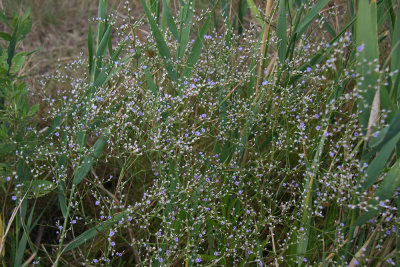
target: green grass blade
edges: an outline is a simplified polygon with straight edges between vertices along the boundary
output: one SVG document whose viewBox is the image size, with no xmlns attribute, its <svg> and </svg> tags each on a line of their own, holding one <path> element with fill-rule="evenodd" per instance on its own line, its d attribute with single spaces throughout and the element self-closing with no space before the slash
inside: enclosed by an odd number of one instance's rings
<svg viewBox="0 0 400 267">
<path fill-rule="evenodd" d="M 189 56 L 188 55 L 187 63 L 182 74 L 182 77 L 189 79 L 190 76 L 193 70 L 194 66 L 198 60 L 201 54 L 202 49 L 204 41 L 204 36 L 207 32 L 209 29 L 211 25 L 211 16 L 210 14 L 204 23 L 196 39 L 191 52 Z M 214 10 L 216 6 L 215 5 L 213 10 Z"/>
<path fill-rule="evenodd" d="M 156 85 L 153 80 L 152 75 L 148 69 L 147 70 L 146 68 L 145 73 L 146 82 L 150 90 L 153 92 L 154 96 L 157 96 L 158 94 L 157 86 Z"/>
<path fill-rule="evenodd" d="M 8 54 L 7 63 L 9 67 L 8 68 L 8 73 L 9 75 L 11 70 L 12 64 L 12 60 L 15 54 L 15 51 L 17 43 L 18 35 L 19 23 L 18 23 L 15 28 L 11 37 L 11 39 L 8 48 Z"/>
<path fill-rule="evenodd" d="M 390 141 L 386 142 L 382 149 L 371 163 L 367 169 L 367 177 L 365 181 L 362 185 L 362 187 L 364 190 L 368 188 L 375 183 L 376 180 L 378 179 L 379 175 L 385 166 L 387 162 L 390 158 L 396 146 L 400 139 L 400 132 L 398 132 Z"/>
<path fill-rule="evenodd" d="M 358 74 L 365 79 L 359 81 L 359 87 L 363 93 L 361 93 L 362 97 L 358 104 L 361 113 L 359 119 L 364 131 L 367 130 L 372 104 L 376 91 L 374 88 L 377 83 L 378 76 L 375 70 L 377 63 L 371 64 L 365 64 L 364 61 L 371 62 L 378 59 L 379 56 L 378 51 L 377 17 L 377 7 L 374 1 L 369 4 L 369 1 L 358 1 L 358 5 L 356 29 L 356 41 L 358 53 L 358 57 L 357 59 L 360 64 L 358 65 L 357 70 Z"/>
<path fill-rule="evenodd" d="M 100 22 L 98 23 L 97 36 L 97 45 L 98 47 L 100 43 L 102 38 L 105 31 L 105 27 L 107 18 L 107 9 L 108 1 L 106 0 L 99 0 L 98 11 L 98 18 L 100 18 Z"/>
<path fill-rule="evenodd" d="M 177 73 L 174 68 L 170 61 L 172 58 L 171 54 L 167 45 L 160 30 L 153 17 L 144 0 L 140 0 L 144 8 L 146 15 L 148 19 L 151 30 L 154 37 L 160 54 L 164 61 L 164 64 L 170 77 L 173 81 L 177 81 L 178 75 L 177 77 Z"/>
<path fill-rule="evenodd" d="M 89 74 L 90 80 L 92 83 L 94 79 L 93 74 L 93 65 L 94 61 L 93 56 L 93 43 L 92 30 L 91 23 L 89 23 L 88 38 L 88 48 L 89 66 Z"/>
<path fill-rule="evenodd" d="M 100 137 L 95 143 L 92 148 L 92 149 L 91 153 L 84 158 L 82 164 L 77 170 L 75 173 L 73 183 L 76 185 L 80 184 L 82 181 L 86 176 L 106 146 L 107 143 L 104 137 Z"/>
<path fill-rule="evenodd" d="M 180 60 L 182 59 L 185 53 L 189 39 L 189 36 L 191 31 L 192 25 L 193 13 L 195 2 L 195 0 L 191 0 L 190 2 L 183 5 L 180 10 L 180 28 L 178 46 L 176 58 Z"/>
<path fill-rule="evenodd" d="M 4 12 L 2 11 L 0 11 L 0 20 L 4 23 L 9 27 L 10 27 L 10 25 L 8 21 L 8 20 L 4 14 Z"/>
<path fill-rule="evenodd" d="M 286 58 L 286 50 L 287 46 L 286 41 L 286 0 L 280 0 L 279 5 L 277 27 L 276 32 L 277 30 L 278 43 L 277 48 L 278 46 L 278 55 L 280 62 L 281 63 L 285 63 L 284 62 Z"/>
<path fill-rule="evenodd" d="M 365 158 L 369 158 L 370 157 L 383 147 L 400 132 L 400 111 L 397 111 L 397 112 L 393 119 L 391 124 L 387 127 L 387 131 L 385 127 L 380 133 L 378 137 L 378 139 L 383 140 L 380 142 L 373 142 L 375 146 L 373 150 L 368 153 L 365 157 Z M 383 134 L 383 139 L 382 137 Z"/>
<path fill-rule="evenodd" d="M 265 24 L 259 11 L 253 0 L 247 0 L 247 3 L 251 11 L 251 12 L 256 20 L 263 29 L 264 25 Z"/>
<path fill-rule="evenodd" d="M 297 40 L 301 36 L 312 21 L 319 13 L 328 3 L 331 0 L 319 0 L 321 1 L 317 1 L 317 2 L 309 12 L 304 16 L 302 20 L 298 25 L 295 30 L 295 31 L 297 34 Z"/>
<path fill-rule="evenodd" d="M 78 247 L 94 237 L 98 234 L 103 232 L 110 228 L 111 226 L 119 221 L 129 213 L 129 210 L 122 212 L 112 217 L 112 219 L 106 221 L 101 223 L 94 227 L 86 231 L 77 237 L 69 243 L 66 246 L 63 250 L 63 253 L 70 251 Z"/>
<path fill-rule="evenodd" d="M 400 185 L 400 158 L 397 161 L 388 173 L 382 182 L 374 195 L 369 202 L 367 206 L 371 206 L 375 207 L 365 212 L 359 217 L 355 223 L 355 225 L 361 225 L 365 223 L 370 219 L 374 217 L 379 214 L 379 213 L 383 208 L 380 203 L 392 198 L 394 192 Z"/>
<path fill-rule="evenodd" d="M 97 58 L 105 56 L 107 46 L 111 36 L 111 31 L 112 27 L 109 25 L 107 25 L 106 28 L 106 30 L 103 36 L 102 37 L 100 42 L 96 50 L 96 52 L 95 57 Z"/>
<path fill-rule="evenodd" d="M 172 15 L 168 4 L 166 0 L 163 0 L 162 5 L 163 3 L 163 17 L 165 17 L 167 25 L 175 40 L 178 41 L 179 38 L 178 31 L 176 24 Z"/>
<path fill-rule="evenodd" d="M 399 70 L 400 66 L 400 12 L 400 4 L 398 7 L 397 13 L 397 17 L 393 31 L 392 42 L 391 60 L 390 62 L 391 72 L 394 72 L 395 70 Z M 396 97 L 397 99 L 400 95 L 400 87 L 398 87 L 399 83 L 399 77 L 400 79 L 399 71 L 392 76 L 392 83 L 391 96 L 396 93 Z M 397 92 L 394 91 L 397 90 Z"/>
</svg>

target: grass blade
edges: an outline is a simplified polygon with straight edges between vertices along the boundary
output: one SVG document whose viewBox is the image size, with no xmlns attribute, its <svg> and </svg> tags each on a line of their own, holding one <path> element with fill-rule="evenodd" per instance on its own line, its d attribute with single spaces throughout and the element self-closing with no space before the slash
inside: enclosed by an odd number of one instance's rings
<svg viewBox="0 0 400 267">
<path fill-rule="evenodd" d="M 375 207 L 365 212 L 359 217 L 355 223 L 355 225 L 361 225 L 365 223 L 370 219 L 374 217 L 379 214 L 379 213 L 383 208 L 382 202 L 389 199 L 393 196 L 394 191 L 400 186 L 400 158 L 397 161 L 388 173 L 384 179 L 374 195 L 369 202 L 368 205 L 369 206 Z"/>
<path fill-rule="evenodd" d="M 91 153 L 84 158 L 82 164 L 77 170 L 75 173 L 73 182 L 76 186 L 77 185 L 82 182 L 82 181 L 88 173 L 106 146 L 107 143 L 104 137 L 102 137 L 97 140 L 93 146 L 92 151 Z"/>
<path fill-rule="evenodd" d="M 102 37 L 100 42 L 96 50 L 96 52 L 95 57 L 97 58 L 105 56 L 107 46 L 111 35 L 111 31 L 112 27 L 110 25 L 106 25 L 106 30 L 103 36 Z"/>
<path fill-rule="evenodd" d="M 146 15 L 148 19 L 151 30 L 157 44 L 157 47 L 162 58 L 163 58 L 165 66 L 171 79 L 176 82 L 178 77 L 177 73 L 174 68 L 170 61 L 172 58 L 171 54 L 167 45 L 158 26 L 155 21 L 150 10 L 148 8 L 144 0 L 140 0 L 144 8 Z"/>
<path fill-rule="evenodd" d="M 377 64 L 377 60 L 379 56 L 378 51 L 377 19 L 377 10 L 376 1 L 372 1 L 370 5 L 368 1 L 358 1 L 358 8 L 356 30 L 356 39 L 358 54 L 358 63 L 362 63 L 357 66 L 357 71 L 360 76 L 365 78 L 359 82 L 359 87 L 362 91 L 362 99 L 358 102 L 360 113 L 360 122 L 365 133 L 367 128 L 371 110 L 370 110 L 375 94 L 375 86 L 377 83 L 378 76 L 375 70 Z M 364 64 L 365 61 L 373 64 Z"/>
<path fill-rule="evenodd" d="M 204 36 L 207 32 L 209 29 L 211 25 L 211 14 L 209 14 L 200 31 L 193 46 L 192 50 L 189 56 L 188 55 L 187 63 L 183 71 L 182 76 L 183 77 L 187 79 L 189 79 L 194 67 L 200 56 L 202 49 L 204 41 Z M 211 13 L 213 14 L 215 9 L 216 5 L 215 5 Z"/>
<path fill-rule="evenodd" d="M 88 230 L 83 233 L 66 245 L 67 246 L 63 249 L 63 253 L 70 251 L 78 247 L 83 244 L 87 241 L 93 238 L 98 234 L 105 231 L 111 227 L 114 224 L 122 219 L 127 213 L 128 215 L 129 210 L 127 210 L 116 215 L 111 219 L 101 223 L 98 225 Z"/>
<path fill-rule="evenodd" d="M 398 7 L 397 13 L 397 17 L 393 31 L 392 42 L 391 60 L 390 62 L 391 72 L 395 72 L 394 71 L 399 69 L 400 63 L 400 9 L 400 4 Z M 400 95 L 400 87 L 398 88 L 399 81 L 400 75 L 399 77 L 399 72 L 397 72 L 393 75 L 392 80 L 392 85 L 391 96 L 395 96 L 396 99 L 398 99 Z"/>
<path fill-rule="evenodd" d="M 277 27 L 276 32 L 277 30 L 278 44 L 278 56 L 281 64 L 285 62 L 286 56 L 286 50 L 287 46 L 286 41 L 286 0 L 280 0 L 279 5 Z"/>
<path fill-rule="evenodd" d="M 319 0 L 321 1 L 317 1 L 317 2 L 310 11 L 306 14 L 302 20 L 298 25 L 295 30 L 295 31 L 297 34 L 297 38 L 301 38 L 299 37 L 301 36 L 312 21 L 319 13 L 328 3 L 331 0 Z"/>
<path fill-rule="evenodd" d="M 254 17 L 262 28 L 264 27 L 264 22 L 260 13 L 258 9 L 253 0 L 247 0 L 247 3 Z"/>
<path fill-rule="evenodd" d="M 9 67 L 8 68 L 8 75 L 9 75 L 11 70 L 12 64 L 12 60 L 15 54 L 15 52 L 18 36 L 19 23 L 18 23 L 15 28 L 11 37 L 11 39 L 8 48 L 8 54 L 7 63 Z"/>
<path fill-rule="evenodd" d="M 166 0 L 163 0 L 162 5 L 163 3 L 163 17 L 165 17 L 166 21 L 167 24 L 169 29 L 176 41 L 178 41 L 179 38 L 178 31 L 176 24 L 172 15 L 170 9 Z"/>
<path fill-rule="evenodd" d="M 189 35 L 191 31 L 192 22 L 194 6 L 195 4 L 195 0 L 191 0 L 191 1 L 181 6 L 180 13 L 180 28 L 178 46 L 176 57 L 180 60 L 182 59 L 185 53 L 189 39 Z"/>
<path fill-rule="evenodd" d="M 91 23 L 89 23 L 88 36 L 88 44 L 89 68 L 89 74 L 90 80 L 92 83 L 94 79 L 93 74 L 93 60 L 94 62 L 93 55 L 93 43 L 92 30 Z"/>
<path fill-rule="evenodd" d="M 385 166 L 387 162 L 391 156 L 396 146 L 396 145 L 400 139 L 400 132 L 395 136 L 390 140 L 391 141 L 386 142 L 382 149 L 377 155 L 373 161 L 372 161 L 367 170 L 367 178 L 363 184 L 362 187 L 364 190 L 368 188 L 375 183 L 379 175 Z"/>
</svg>

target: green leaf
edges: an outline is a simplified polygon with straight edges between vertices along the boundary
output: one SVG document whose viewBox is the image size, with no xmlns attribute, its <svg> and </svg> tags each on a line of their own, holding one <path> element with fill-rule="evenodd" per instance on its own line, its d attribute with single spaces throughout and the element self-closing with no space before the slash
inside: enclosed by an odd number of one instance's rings
<svg viewBox="0 0 400 267">
<path fill-rule="evenodd" d="M 106 146 L 107 143 L 104 137 L 100 137 L 95 143 L 92 148 L 92 149 L 91 153 L 84 158 L 82 163 L 75 173 L 73 183 L 76 185 L 80 184 L 82 181 L 86 176 L 96 161 L 98 157 L 99 157 Z"/>
<path fill-rule="evenodd" d="M 15 28 L 11 37 L 11 39 L 8 48 L 8 54 L 7 63 L 9 67 L 8 70 L 8 74 L 10 74 L 12 64 L 12 60 L 14 56 L 16 47 L 17 41 L 18 36 L 17 36 L 19 24 L 17 24 Z"/>
<path fill-rule="evenodd" d="M 397 17 L 393 31 L 392 42 L 392 47 L 390 63 L 391 72 L 394 72 L 395 70 L 399 70 L 400 66 L 400 12 L 400 5 L 398 5 L 397 13 Z M 396 94 L 396 98 L 399 98 L 400 96 L 399 78 L 400 78 L 399 73 L 400 72 L 397 72 L 391 77 L 392 81 L 392 90 L 391 94 L 392 96 L 395 92 Z M 397 90 L 397 92 L 394 91 Z"/>
<path fill-rule="evenodd" d="M 183 5 L 181 5 L 180 14 L 180 26 L 179 37 L 177 53 L 176 55 L 177 59 L 181 60 L 183 57 L 186 50 L 189 39 L 189 37 L 192 26 L 193 10 L 194 10 L 195 0 L 192 0 L 187 3 Z"/>
<path fill-rule="evenodd" d="M 106 56 L 105 55 L 107 46 L 111 35 L 111 31 L 112 27 L 110 25 L 106 25 L 106 30 L 102 38 L 101 39 L 100 43 L 97 48 L 95 56 L 97 58 Z"/>
<path fill-rule="evenodd" d="M 40 104 L 36 104 L 32 106 L 31 106 L 30 110 L 29 115 L 32 116 L 36 114 L 40 107 Z"/>
<path fill-rule="evenodd" d="M 11 35 L 5 32 L 0 32 L 0 38 L 6 41 L 11 41 Z"/>
<path fill-rule="evenodd" d="M 149 70 L 150 69 L 145 69 L 145 74 L 146 82 L 150 90 L 153 92 L 154 96 L 157 96 L 158 94 L 158 90 L 156 85 L 153 80 L 152 75 Z"/>
<path fill-rule="evenodd" d="M 88 54 L 89 60 L 89 73 L 90 81 L 92 82 L 94 81 L 93 70 L 94 72 L 93 67 L 94 60 L 93 57 L 93 43 L 92 30 L 91 23 L 89 23 L 88 38 Z"/>
<path fill-rule="evenodd" d="M 398 132 L 393 138 L 386 142 L 385 143 L 385 144 L 381 150 L 374 159 L 369 166 L 366 171 L 367 177 L 365 181 L 362 185 L 362 187 L 364 190 L 368 188 L 373 184 L 374 184 L 377 179 L 384 168 L 387 162 L 390 158 L 393 152 L 396 145 L 400 139 L 400 132 Z"/>
<path fill-rule="evenodd" d="M 285 62 L 286 56 L 286 50 L 287 46 L 286 41 L 286 0 L 280 0 L 279 5 L 277 27 L 276 31 L 277 31 L 278 42 L 277 47 L 278 45 L 278 56 L 281 63 L 281 64 Z"/>
<path fill-rule="evenodd" d="M 358 1 L 358 5 L 356 29 L 356 41 L 358 53 L 357 60 L 360 64 L 357 65 L 357 73 L 364 78 L 359 80 L 359 87 L 362 91 L 361 95 L 362 99 L 358 103 L 359 109 L 361 113 L 359 119 L 365 133 L 368 126 L 371 108 L 376 91 L 375 87 L 377 83 L 378 76 L 375 70 L 378 63 L 376 60 L 379 58 L 378 49 L 377 8 L 375 0 L 369 4 L 369 1 Z"/>
<path fill-rule="evenodd" d="M 320 0 L 316 2 L 316 3 L 310 11 L 304 16 L 302 20 L 296 28 L 295 31 L 297 34 L 297 40 L 301 36 L 312 21 L 319 13 L 328 3 L 331 0 Z"/>
<path fill-rule="evenodd" d="M 118 222 L 130 212 L 129 210 L 122 212 L 112 217 L 112 219 L 106 221 L 101 223 L 94 227 L 88 230 L 83 233 L 66 245 L 66 246 L 63 251 L 64 253 L 72 250 L 78 247 L 94 237 L 98 234 L 103 232 L 112 227 L 112 225 Z"/>
<path fill-rule="evenodd" d="M 264 28 L 264 24 L 265 24 L 259 11 L 253 0 L 247 0 L 247 3 L 254 17 L 257 21 L 259 23 L 260 27 Z"/>
<path fill-rule="evenodd" d="M 13 57 L 12 63 L 12 67 L 10 73 L 12 73 L 17 74 L 22 68 L 25 62 L 27 57 L 26 52 L 21 52 L 17 54 Z"/>
<path fill-rule="evenodd" d="M 210 14 L 209 14 L 200 31 L 196 39 L 191 51 L 190 55 L 188 56 L 187 63 L 184 69 L 182 76 L 188 80 L 193 70 L 194 66 L 197 62 L 201 54 L 202 49 L 204 41 L 204 36 L 207 32 L 209 29 L 211 25 L 211 18 Z M 212 12 L 210 13 L 213 13 L 216 7 L 216 5 L 215 5 Z"/>
<path fill-rule="evenodd" d="M 44 180 L 32 180 L 22 187 L 21 188 L 22 194 L 26 194 L 26 199 L 38 198 L 46 195 L 55 189 L 56 187 L 54 183 L 50 181 Z"/>
<path fill-rule="evenodd" d="M 171 62 L 172 58 L 171 54 L 167 45 L 159 28 L 154 19 L 152 14 L 148 8 L 144 0 L 140 0 L 144 8 L 146 15 L 148 19 L 151 30 L 156 42 L 158 50 L 160 54 L 163 59 L 165 67 L 170 77 L 173 81 L 177 81 L 178 78 L 177 73 L 174 68 Z"/>
<path fill-rule="evenodd" d="M 7 18 L 6 17 L 3 12 L 4 11 L 0 11 L 0 20 L 4 23 L 9 27 L 10 27 L 10 25 Z"/>
<path fill-rule="evenodd" d="M 175 40 L 178 41 L 179 38 L 178 31 L 176 24 L 172 15 L 170 9 L 166 0 L 163 0 L 162 5 L 163 3 L 163 15 L 165 16 L 168 27 L 172 34 Z"/>
<path fill-rule="evenodd" d="M 355 225 L 361 225 L 365 223 L 370 219 L 378 215 L 380 211 L 384 208 L 380 206 L 380 202 L 384 202 L 384 201 L 389 199 L 393 197 L 394 192 L 400 185 L 400 159 L 399 158 L 395 164 L 392 167 L 376 191 L 374 195 L 368 203 L 368 206 L 372 206 L 374 208 L 369 208 L 369 210 L 365 212 L 359 217 L 355 223 Z"/>
</svg>

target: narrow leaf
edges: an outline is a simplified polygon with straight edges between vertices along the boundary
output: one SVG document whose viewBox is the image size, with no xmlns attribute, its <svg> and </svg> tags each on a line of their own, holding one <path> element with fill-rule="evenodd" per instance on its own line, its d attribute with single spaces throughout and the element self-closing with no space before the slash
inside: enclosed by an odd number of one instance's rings
<svg viewBox="0 0 400 267">
<path fill-rule="evenodd" d="M 144 8 L 147 17 L 149 22 L 150 27 L 154 37 L 160 54 L 163 59 L 165 66 L 170 77 L 173 81 L 176 81 L 178 77 L 176 72 L 171 62 L 170 61 L 172 58 L 171 54 L 167 45 L 158 26 L 155 21 L 152 14 L 148 8 L 144 0 L 140 0 Z"/>
</svg>

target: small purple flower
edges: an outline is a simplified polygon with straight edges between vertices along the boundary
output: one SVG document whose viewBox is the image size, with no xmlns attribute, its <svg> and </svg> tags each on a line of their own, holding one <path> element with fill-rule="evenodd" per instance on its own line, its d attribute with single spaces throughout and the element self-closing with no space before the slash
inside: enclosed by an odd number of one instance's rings
<svg viewBox="0 0 400 267">
<path fill-rule="evenodd" d="M 311 72 L 312 70 L 312 68 L 311 67 L 307 67 L 307 72 Z"/>
<path fill-rule="evenodd" d="M 95 206 L 98 206 L 100 203 L 98 200 L 95 202 Z"/>
<path fill-rule="evenodd" d="M 109 233 L 109 237 L 115 236 L 113 235 L 116 233 L 112 230 L 111 229 Z"/>
<path fill-rule="evenodd" d="M 362 52 L 364 50 L 365 46 L 366 45 L 362 44 L 361 45 L 357 47 L 357 51 L 360 52 Z"/>
<path fill-rule="evenodd" d="M 325 131 L 324 133 L 325 137 L 328 137 L 329 136 L 329 132 Z"/>
<path fill-rule="evenodd" d="M 113 241 L 109 244 L 113 247 L 115 246 L 115 242 Z"/>
<path fill-rule="evenodd" d="M 320 126 L 316 126 L 316 130 L 319 131 L 320 131 L 321 127 Z"/>
<path fill-rule="evenodd" d="M 195 262 L 198 263 L 202 262 L 201 261 L 201 259 L 200 258 L 196 258 Z"/>
</svg>

